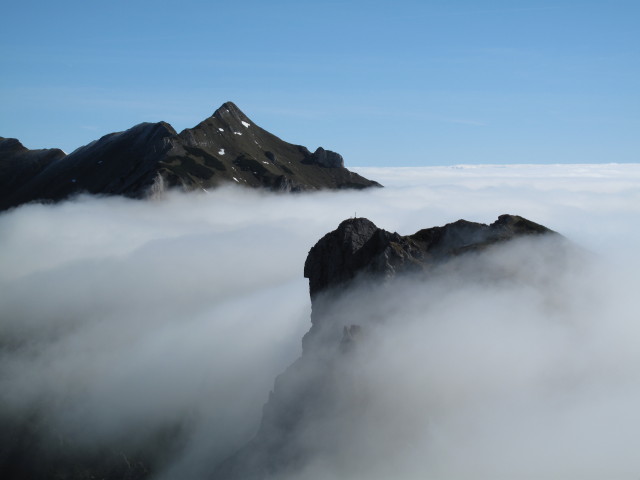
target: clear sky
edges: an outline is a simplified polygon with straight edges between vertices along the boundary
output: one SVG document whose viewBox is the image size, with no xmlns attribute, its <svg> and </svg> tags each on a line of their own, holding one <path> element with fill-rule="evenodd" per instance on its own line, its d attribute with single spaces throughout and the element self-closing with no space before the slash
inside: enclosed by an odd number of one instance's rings
<svg viewBox="0 0 640 480">
<path fill-rule="evenodd" d="M 117 0 L 109 1 L 3 1 L 0 19 L 0 136 L 18 138 L 29 148 L 59 147 L 68 152 L 109 132 L 123 130 L 143 121 L 168 121 L 178 130 L 196 125 L 225 101 L 232 100 L 256 123 L 288 141 L 315 149 L 318 145 L 342 153 L 348 166 L 406 166 L 472 163 L 535 163 L 640 162 L 640 0 L 515 0 L 279 1 Z"/>
</svg>

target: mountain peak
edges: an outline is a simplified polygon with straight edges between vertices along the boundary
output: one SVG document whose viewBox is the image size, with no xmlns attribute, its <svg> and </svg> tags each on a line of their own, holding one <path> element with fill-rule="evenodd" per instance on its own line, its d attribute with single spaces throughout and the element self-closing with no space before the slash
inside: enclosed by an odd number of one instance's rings
<svg viewBox="0 0 640 480">
<path fill-rule="evenodd" d="M 239 109 L 235 103 L 231 101 L 227 101 L 223 103 L 220 108 L 223 108 L 233 110 L 238 110 L 239 112 Z"/>
<path fill-rule="evenodd" d="M 249 120 L 247 116 L 231 101 L 227 101 L 220 106 L 214 113 L 212 116 L 219 119 L 223 120 L 227 120 L 230 118 L 235 118 L 236 120 L 245 121 L 245 122 Z"/>
<path fill-rule="evenodd" d="M 0 187 L 0 211 L 27 202 L 36 200 L 57 201 L 79 192 L 145 197 L 168 188 L 179 188 L 183 190 L 204 190 L 226 183 L 255 188 L 265 188 L 276 191 L 296 191 L 326 189 L 363 188 L 381 185 L 346 169 L 342 157 L 337 153 L 321 148 L 312 153 L 305 147 L 286 142 L 255 124 L 231 101 L 222 104 L 211 116 L 192 128 L 187 128 L 178 134 L 167 122 L 141 123 L 121 132 L 111 133 L 77 149 L 67 156 L 61 151 L 28 151 L 16 140 L 0 138 Z M 27 163 L 18 161 L 23 154 L 39 161 Z M 39 159 L 64 159 L 49 166 Z"/>
</svg>

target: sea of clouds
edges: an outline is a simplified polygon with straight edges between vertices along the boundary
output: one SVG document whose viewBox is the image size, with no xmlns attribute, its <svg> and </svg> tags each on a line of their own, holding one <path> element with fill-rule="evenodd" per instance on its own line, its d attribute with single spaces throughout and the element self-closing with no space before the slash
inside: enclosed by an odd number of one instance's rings
<svg viewBox="0 0 640 480">
<path fill-rule="evenodd" d="M 378 355 L 361 375 L 371 388 L 370 422 L 344 433 L 347 458 L 328 458 L 310 466 L 301 478 L 392 478 L 494 479 L 499 478 L 637 478 L 640 474 L 640 409 L 640 318 L 636 295 L 640 290 L 640 165 L 472 166 L 408 168 L 360 168 L 354 170 L 385 185 L 381 190 L 283 195 L 229 187 L 206 193 L 171 195 L 156 201 L 85 197 L 55 205 L 25 205 L 0 215 L 0 416 L 7 418 L 38 418 L 43 442 L 61 438 L 79 450 L 106 447 L 127 451 L 178 425 L 182 444 L 165 463 L 158 479 L 198 478 L 253 436 L 275 377 L 301 354 L 301 336 L 310 328 L 308 285 L 302 274 L 306 254 L 319 238 L 350 216 L 366 217 L 382 228 L 404 234 L 461 219 L 489 223 L 504 213 L 517 214 L 557 231 L 588 252 L 588 267 L 567 271 L 532 291 L 530 286 L 448 285 L 432 297 L 402 294 L 385 302 L 392 326 L 396 317 L 403 329 L 391 328 L 375 342 Z M 515 265 L 522 260 L 523 251 L 511 257 Z"/>
</svg>

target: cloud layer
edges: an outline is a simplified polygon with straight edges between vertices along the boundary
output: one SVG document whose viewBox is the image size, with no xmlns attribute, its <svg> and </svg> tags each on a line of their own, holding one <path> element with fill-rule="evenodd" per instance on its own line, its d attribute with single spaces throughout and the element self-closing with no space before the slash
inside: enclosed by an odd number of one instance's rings
<svg viewBox="0 0 640 480">
<path fill-rule="evenodd" d="M 28 205 L 0 215 L 0 304 L 1 318 L 0 407 L 2 416 L 26 420 L 37 411 L 43 436 L 63 439 L 88 449 L 106 444 L 127 450 L 178 424 L 183 445 L 159 475 L 161 479 L 200 475 L 252 436 L 275 377 L 300 354 L 300 339 L 309 326 L 310 304 L 302 269 L 309 247 L 347 216 L 366 216 L 382 228 L 404 234 L 462 218 L 489 223 L 502 213 L 518 214 L 558 231 L 591 252 L 594 260 L 588 270 L 564 272 L 556 284 L 539 291 L 560 296 L 563 310 L 553 315 L 532 288 L 467 286 L 435 296 L 415 294 L 385 305 L 405 328 L 382 330 L 376 345 L 381 353 L 362 374 L 376 393 L 370 420 L 353 432 L 395 431 L 399 425 L 411 425 L 412 444 L 398 453 L 392 469 L 406 478 L 421 478 L 426 472 L 440 478 L 628 478 L 640 472 L 634 453 L 640 420 L 635 407 L 640 399 L 637 310 L 635 305 L 640 259 L 635 248 L 640 238 L 640 167 L 636 165 L 593 165 L 585 166 L 491 166 L 408 169 L 358 169 L 388 187 L 379 190 L 298 195 L 275 195 L 232 188 L 194 195 L 175 194 L 156 202 L 84 197 L 55 206 Z M 307 471 L 309 478 L 345 474 L 331 465 L 317 464 Z M 427 308 L 435 322 L 425 322 L 421 313 Z M 386 471 L 374 461 L 372 471 Z"/>
</svg>

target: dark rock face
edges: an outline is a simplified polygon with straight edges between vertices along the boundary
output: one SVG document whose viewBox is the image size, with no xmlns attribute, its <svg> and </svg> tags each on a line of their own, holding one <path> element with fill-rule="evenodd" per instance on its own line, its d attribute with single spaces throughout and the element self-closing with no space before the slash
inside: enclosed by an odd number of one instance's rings
<svg viewBox="0 0 640 480">
<path fill-rule="evenodd" d="M 26 148 L 16 139 L 6 138 L 0 137 L 0 192 L 9 192 L 2 195 L 9 195 L 16 187 L 25 183 L 40 172 L 48 165 L 57 161 L 65 157 L 65 153 L 61 150 L 57 149 L 35 150 L 30 150 Z M 2 204 L 0 200 L 0 209 Z"/>
<path fill-rule="evenodd" d="M 366 218 L 354 218 L 343 221 L 337 229 L 327 234 L 312 247 L 305 262 L 304 275 L 308 278 L 312 305 L 312 327 L 303 340 L 303 355 L 276 379 L 274 387 L 264 408 L 262 421 L 257 434 L 251 442 L 216 468 L 212 476 L 213 480 L 283 478 L 296 478 L 296 472 L 303 468 L 309 459 L 331 448 L 332 438 L 337 439 L 346 432 L 344 426 L 336 424 L 336 412 L 358 412 L 367 397 L 357 390 L 358 379 L 351 374 L 351 355 L 369 326 L 353 325 L 351 312 L 362 307 L 361 299 L 349 300 L 349 285 L 371 285 L 373 290 L 381 284 L 390 283 L 404 275 L 428 276 L 436 273 L 439 267 L 453 261 L 464 261 L 467 256 L 480 253 L 498 244 L 522 237 L 562 237 L 547 228 L 518 216 L 502 215 L 493 223 L 488 225 L 461 220 L 444 226 L 421 230 L 412 235 L 403 236 L 380 229 Z"/>
<path fill-rule="evenodd" d="M 318 165 L 327 168 L 340 168 L 344 167 L 344 162 L 342 156 L 337 153 L 319 147 L 310 157 L 310 161 L 309 163 Z"/>
<path fill-rule="evenodd" d="M 187 190 L 209 189 L 229 182 L 245 186 L 290 192 L 324 189 L 363 188 L 380 185 L 346 169 L 342 158 L 339 154 L 319 148 L 312 154 L 304 147 L 287 143 L 256 125 L 233 103 L 227 101 L 210 117 L 193 128 L 177 133 L 167 122 L 143 123 L 123 132 L 109 134 L 66 155 L 60 150 L 27 150 L 15 139 L 0 139 L 0 167 L 2 190 L 0 198 L 0 210 L 34 201 L 57 201 L 79 193 L 121 195 L 137 198 L 161 194 L 166 188 L 177 187 Z"/>
<path fill-rule="evenodd" d="M 310 292 L 312 300 L 319 293 L 329 288 L 338 286 L 354 278 L 362 272 L 387 277 L 393 276 L 400 272 L 425 270 L 434 263 L 468 251 L 478 250 L 490 245 L 524 235 L 533 235 L 551 233 L 549 229 L 518 216 L 508 215 L 501 215 L 496 222 L 488 225 L 460 220 L 442 227 L 435 227 L 421 230 L 412 235 L 404 236 L 377 228 L 372 222 L 365 218 L 354 218 L 343 221 L 336 230 L 325 235 L 310 251 L 305 263 L 304 276 L 309 279 Z"/>
<path fill-rule="evenodd" d="M 132 197 L 143 197 L 152 183 L 157 172 L 158 158 L 165 154 L 170 146 L 168 139 L 176 133 L 170 125 L 162 122 L 156 124 L 148 123 L 140 124 L 124 132 L 109 134 L 90 144 L 78 149 L 71 154 L 46 164 L 35 174 L 21 184 L 15 184 L 13 191 L 1 199 L 0 208 L 4 209 L 34 200 L 57 201 L 77 193 L 83 193 L 113 195 L 126 195 Z"/>
</svg>

